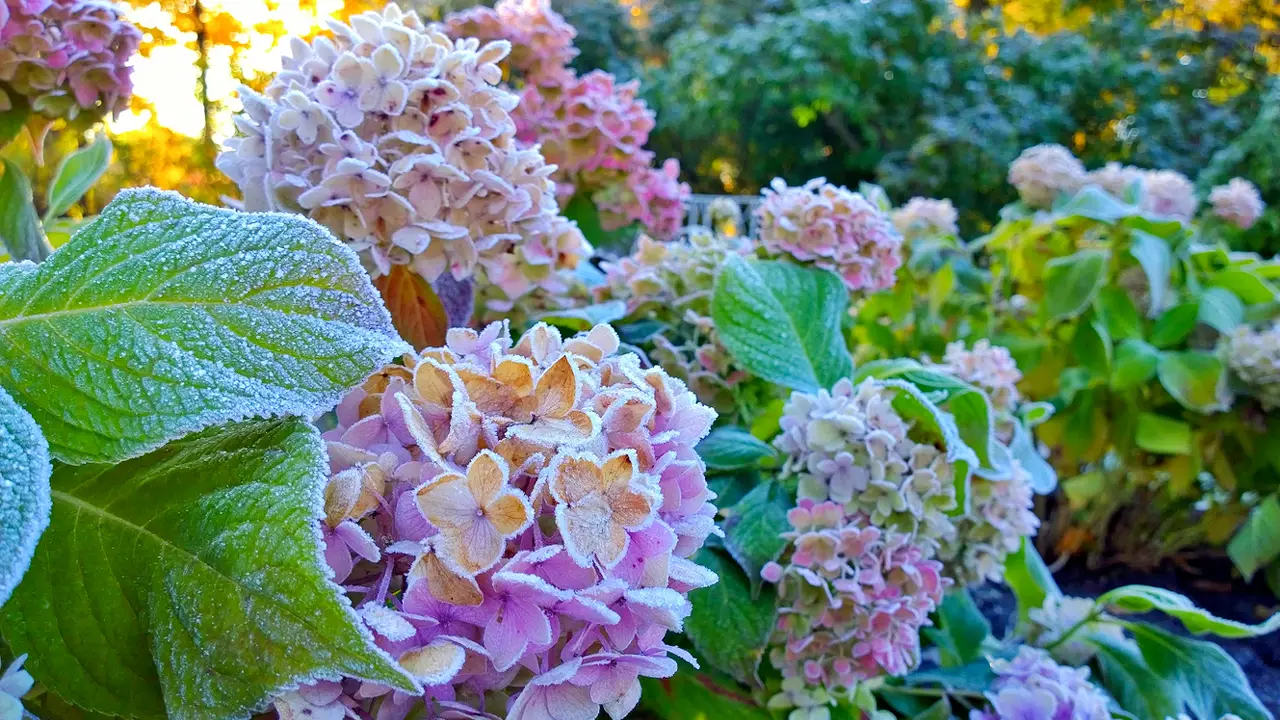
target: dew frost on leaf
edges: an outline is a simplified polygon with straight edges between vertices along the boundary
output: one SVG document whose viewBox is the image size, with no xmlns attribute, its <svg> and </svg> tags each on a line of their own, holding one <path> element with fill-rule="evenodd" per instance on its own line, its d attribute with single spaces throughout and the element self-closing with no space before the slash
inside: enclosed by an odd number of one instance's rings
<svg viewBox="0 0 1280 720">
<path fill-rule="evenodd" d="M 45 263 L 0 274 L 0 382 L 27 408 L 52 439 L 52 455 L 70 463 L 117 460 L 138 455 L 176 437 L 216 423 L 252 417 L 315 413 L 333 407 L 343 392 L 408 347 L 394 334 L 388 313 L 353 253 L 311 220 L 276 213 L 248 214 L 200 205 L 173 193 L 147 189 L 122 191 L 103 213 Z"/>
<path fill-rule="evenodd" d="M 50 512 L 49 478 L 51 471 L 47 444 L 39 428 L 28 413 L 18 406 L 4 390 L 0 388 L 0 606 L 4 605 L 26 571 L 40 536 L 48 525 Z"/>
<path fill-rule="evenodd" d="M 271 698 L 317 680 L 355 677 L 408 692 L 421 689 L 381 650 L 331 578 L 322 560 L 318 523 L 325 502 L 322 489 L 328 468 L 319 434 L 299 419 L 239 423 L 206 431 L 118 465 L 59 466 L 52 479 L 53 521 L 36 552 L 26 579 L 0 613 L 0 632 L 14 652 L 30 654 L 26 665 L 41 682 L 69 702 L 97 713 L 139 718 L 171 717 L 187 720 L 240 717 L 265 708 Z"/>
</svg>

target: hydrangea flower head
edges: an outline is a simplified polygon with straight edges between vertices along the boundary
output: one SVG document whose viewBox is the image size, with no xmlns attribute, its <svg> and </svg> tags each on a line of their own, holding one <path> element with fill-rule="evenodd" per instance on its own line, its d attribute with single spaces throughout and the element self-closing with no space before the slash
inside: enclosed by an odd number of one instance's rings
<svg viewBox="0 0 1280 720">
<path fill-rule="evenodd" d="M 241 187 L 244 209 L 301 212 L 320 222 L 356 249 L 375 278 L 390 271 L 392 265 L 408 265 L 430 282 L 447 271 L 460 281 L 476 276 L 514 298 L 530 291 L 562 269 L 573 267 L 591 251 L 575 224 L 559 217 L 550 167 L 536 149 L 518 147 L 511 112 L 517 104 L 517 96 L 497 86 L 503 75 L 497 64 L 509 51 L 507 42 L 456 41 L 423 26 L 418 16 L 390 5 L 382 12 L 365 12 L 353 18 L 350 25 L 332 22 L 332 37 L 319 37 L 310 43 L 295 39 L 282 71 L 270 82 L 263 97 L 243 89 L 244 112 L 235 118 L 239 135 L 229 140 L 217 166 Z"/>
<path fill-rule="evenodd" d="M 30 692 L 34 686 L 34 678 L 22 668 L 27 655 L 23 655 L 16 658 L 0 676 L 0 718 L 7 720 L 19 720 L 25 716 L 22 701 L 23 696 Z"/>
<path fill-rule="evenodd" d="M 948 343 L 941 366 L 960 379 L 978 386 L 987 392 L 994 408 L 998 411 L 1012 411 L 1019 401 L 1018 383 L 1023 377 L 1007 348 L 991 344 L 986 338 L 974 342 L 972 349 L 966 349 L 963 342 Z"/>
<path fill-rule="evenodd" d="M 1215 187 L 1210 192 L 1209 199 L 1213 214 L 1242 229 L 1249 229 L 1254 225 L 1266 207 L 1256 186 L 1247 180 L 1239 177 L 1230 180 L 1227 184 Z"/>
<path fill-rule="evenodd" d="M 327 560 L 380 645 L 428 688 L 421 698 L 351 679 L 307 686 L 275 700 L 281 717 L 338 716 L 349 710 L 399 720 L 427 705 L 429 714 L 453 717 L 594 718 L 601 708 L 619 719 L 639 701 L 639 677 L 669 677 L 685 653 L 662 642 L 690 613 L 687 591 L 716 582 L 715 575 L 689 559 L 716 530 L 704 466 L 693 447 L 708 431 L 716 415 L 661 369 L 643 369 L 635 355 L 617 355 L 618 338 L 607 324 L 568 339 L 541 323 L 513 341 L 504 322 L 479 330 L 451 329 L 444 347 L 430 348 L 373 376 L 338 405 L 336 427 L 325 433 L 331 463 L 323 532 Z"/>
<path fill-rule="evenodd" d="M 1077 668 L 1088 663 L 1097 653 L 1096 644 L 1089 641 L 1089 637 L 1105 637 L 1116 645 L 1128 642 L 1122 627 L 1114 623 L 1096 622 L 1080 625 L 1096 609 L 1094 599 L 1065 596 L 1051 596 L 1046 598 L 1044 605 L 1029 611 L 1030 626 L 1028 632 L 1028 641 L 1038 647 L 1045 648 L 1054 647 L 1046 650 L 1058 661 Z M 1072 633 L 1066 640 L 1061 640 L 1068 631 Z"/>
<path fill-rule="evenodd" d="M 1266 329 L 1254 330 L 1247 326 L 1240 326 L 1221 340 L 1221 350 L 1231 371 L 1259 401 L 1264 409 L 1269 411 L 1280 408 L 1280 322 Z"/>
<path fill-rule="evenodd" d="M 689 185 L 679 181 L 679 161 L 669 157 L 660 168 L 643 168 L 628 174 L 625 184 L 606 187 L 593 196 L 601 212 L 602 225 L 607 229 L 614 229 L 637 221 L 648 234 L 661 240 L 670 240 L 680 232 L 685 213 L 684 203 L 691 194 Z"/>
<path fill-rule="evenodd" d="M 1007 181 L 1016 188 L 1022 200 L 1027 206 L 1038 209 L 1048 209 L 1059 194 L 1071 194 L 1080 189 L 1087 180 L 1084 165 L 1065 147 L 1055 144 L 1041 144 L 1026 149 L 1010 164 Z"/>
<path fill-rule="evenodd" d="M 1142 173 L 1143 193 L 1140 207 L 1145 211 L 1164 216 L 1185 220 L 1190 220 L 1195 214 L 1198 204 L 1194 184 L 1184 175 L 1174 170 L 1149 170 Z"/>
<path fill-rule="evenodd" d="M 907 241 L 920 236 L 946 235 L 955 236 L 959 231 L 957 223 L 958 217 L 957 210 L 949 199 L 940 200 L 920 197 L 913 197 L 903 206 L 893 211 L 891 217 L 894 225 Z"/>
<path fill-rule="evenodd" d="M 1024 539 L 1035 535 L 1040 523 L 1033 510 L 1034 496 L 1028 472 L 1014 459 L 1011 472 L 1007 478 L 992 479 L 975 475 L 971 477 L 968 495 L 969 510 L 955 519 L 956 531 L 954 536 L 945 540 L 938 555 L 947 562 L 946 574 L 964 585 L 975 585 L 987 582 L 1003 582 L 1006 558 L 1019 549 Z"/>
<path fill-rule="evenodd" d="M 1088 681 L 1089 669 L 1064 667 L 1057 664 L 1044 651 L 1022 645 L 1017 656 L 1011 660 L 992 660 L 991 665 L 997 677 L 986 695 L 991 707 L 985 710 L 975 710 L 970 713 L 970 720 L 1106 720 L 1111 717 L 1106 694 Z"/>
<path fill-rule="evenodd" d="M 1128 190 L 1133 184 L 1141 181 L 1143 171 L 1139 168 L 1121 164 L 1117 162 L 1108 162 L 1102 167 L 1089 172 L 1086 178 L 1086 183 L 1098 186 L 1113 196 L 1119 198 L 1124 198 Z"/>
<path fill-rule="evenodd" d="M 929 617 L 951 581 L 941 576 L 941 564 L 907 534 L 875 527 L 861 511 L 849 512 L 837 502 L 803 499 L 787 515 L 793 529 L 783 534 L 789 543 L 780 562 L 765 566 L 764 579 L 778 583 L 781 609 L 770 652 L 771 663 L 787 678 L 800 678 L 805 685 L 834 693 L 851 689 L 860 681 L 886 675 L 903 676 L 920 662 L 919 628 L 930 624 Z M 790 697 L 790 706 L 807 707 L 798 697 Z M 775 698 L 774 705 L 785 702 Z"/>
<path fill-rule="evenodd" d="M 789 187 L 779 178 L 774 178 L 770 187 L 762 191 L 764 200 L 756 210 L 759 237 L 763 248 L 772 255 L 785 255 L 836 272 L 851 291 L 877 291 L 891 287 L 896 279 L 896 269 L 902 265 L 902 237 L 891 221 L 862 195 L 826 182 L 824 178 L 816 178 L 799 187 Z"/>
<path fill-rule="evenodd" d="M 798 497 L 814 501 L 832 501 L 851 513 L 864 512 L 873 526 L 908 534 L 914 543 L 932 554 L 942 542 L 954 539 L 957 527 L 949 513 L 956 508 L 955 469 L 941 444 L 918 441 L 909 436 L 913 426 L 892 407 L 895 389 L 871 378 L 855 387 L 848 378 L 840 380 L 830 391 L 820 390 L 815 394 L 795 392 L 787 402 L 780 423 L 781 433 L 773 442 L 787 457 L 783 470 L 799 475 Z"/>
<path fill-rule="evenodd" d="M 476 38 L 483 43 L 498 40 L 505 40 L 511 44 L 511 52 L 505 60 L 511 75 L 518 75 L 527 82 L 535 84 L 541 80 L 561 73 L 579 53 L 573 44 L 577 32 L 563 17 L 551 8 L 549 0 L 500 0 L 491 8 L 477 6 L 445 17 L 443 28 L 444 33 L 455 39 Z"/>
<path fill-rule="evenodd" d="M 9 93 L 24 97 L 33 111 L 51 118 L 75 119 L 82 113 L 116 116 L 127 107 L 132 91 L 130 58 L 137 52 L 142 33 L 112 4 L 90 0 L 2 0 L 0 4 L 0 112 L 10 110 L 15 99 Z"/>
</svg>

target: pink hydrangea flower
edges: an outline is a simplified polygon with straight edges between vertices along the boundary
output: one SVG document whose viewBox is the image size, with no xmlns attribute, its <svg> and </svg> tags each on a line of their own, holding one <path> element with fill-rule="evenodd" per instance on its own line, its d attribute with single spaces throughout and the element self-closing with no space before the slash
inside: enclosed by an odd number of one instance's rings
<svg viewBox="0 0 1280 720">
<path fill-rule="evenodd" d="M 1266 207 L 1256 186 L 1247 180 L 1237 176 L 1224 185 L 1215 187 L 1210 191 L 1209 200 L 1212 207 L 1213 214 L 1242 229 L 1249 229 L 1254 225 Z"/>
<path fill-rule="evenodd" d="M 549 0 L 500 0 L 491 8 L 479 6 L 446 17 L 441 30 L 454 39 L 475 38 L 483 42 L 506 40 L 513 47 L 505 62 L 509 70 L 508 74 L 517 76 L 527 82 L 536 84 L 539 80 L 562 72 L 579 53 L 573 44 L 577 31 L 551 8 Z"/>
<path fill-rule="evenodd" d="M 877 291 L 892 287 L 896 279 L 896 269 L 902 265 L 902 237 L 889 219 L 861 195 L 826 182 L 824 178 L 816 178 L 799 187 L 789 187 L 778 177 L 763 193 L 764 201 L 756 210 L 760 243 L 771 255 L 784 255 L 831 270 L 841 277 L 851 291 Z"/>
<path fill-rule="evenodd" d="M 716 582 L 715 574 L 689 559 L 717 529 L 703 465 L 693 448 L 708 432 L 716 414 L 661 369 L 642 369 L 636 355 L 616 355 L 619 339 L 606 324 L 568 340 L 541 323 L 513 342 L 504 322 L 479 330 L 451 329 L 445 347 L 431 348 L 375 375 L 337 406 L 337 427 L 323 434 L 329 445 L 331 478 L 326 491 L 325 535 L 335 549 L 325 555 L 380 645 L 423 682 L 427 693 L 417 697 L 354 680 L 301 690 L 276 700 L 279 712 L 339 713 L 350 709 L 365 718 L 377 704 L 377 718 L 397 720 L 422 709 L 441 717 L 594 718 L 602 708 L 616 719 L 628 714 L 639 698 L 638 677 L 668 677 L 682 652 L 663 643 L 666 633 L 679 630 L 690 611 L 687 592 Z"/>
<path fill-rule="evenodd" d="M 919 629 L 930 624 L 929 617 L 952 582 L 941 575 L 942 565 L 907 534 L 873 527 L 863 512 L 848 513 L 840 504 L 803 499 L 787 516 L 793 529 L 782 536 L 790 541 L 782 560 L 765 568 L 764 579 L 777 583 L 782 607 L 770 655 L 771 663 L 788 678 L 803 678 L 806 683 L 833 693 L 851 689 L 860 681 L 886 675 L 901 676 L 913 669 L 920 661 Z"/>
<path fill-rule="evenodd" d="M 1023 202 L 1029 207 L 1039 209 L 1049 208 L 1058 195 L 1076 193 L 1086 183 L 1086 172 L 1082 163 L 1066 148 L 1057 144 L 1041 144 L 1026 149 L 1011 163 L 1008 173 L 1008 182 L 1015 186 Z"/>
<path fill-rule="evenodd" d="M 988 393 L 993 407 L 998 411 L 1011 412 L 1019 401 L 1018 383 L 1023 377 L 1007 348 L 991 344 L 989 340 L 981 339 L 974 343 L 971 349 L 967 349 L 962 341 L 948 344 L 941 367 L 962 380 L 978 386 Z"/>
<path fill-rule="evenodd" d="M 915 237 L 935 235 L 958 235 L 959 231 L 957 223 L 958 213 L 951 201 L 947 199 L 940 200 L 920 197 L 913 197 L 903 206 L 893 211 L 891 221 L 908 242 Z"/>
<path fill-rule="evenodd" d="M 114 117 L 127 108 L 132 89 L 130 58 L 137 52 L 142 33 L 112 4 L 87 0 L 0 0 L 0 112 L 10 109 L 13 103 L 12 93 L 25 97 L 32 110 L 48 117 L 73 119 L 86 112 L 99 116 L 110 114 Z"/>
<path fill-rule="evenodd" d="M 1172 170 L 1147 170 L 1142 173 L 1143 192 L 1140 207 L 1145 211 L 1182 220 L 1189 220 L 1195 215 L 1198 203 L 1194 184 L 1183 174 Z"/>
<path fill-rule="evenodd" d="M 424 26 L 416 14 L 389 5 L 384 11 L 359 14 L 349 24 L 331 23 L 332 35 L 308 43 L 295 39 L 283 68 L 261 96 L 242 88 L 243 113 L 236 117 L 237 136 L 228 141 L 216 164 L 242 189 L 244 209 L 300 212 L 320 222 L 358 251 L 373 277 L 388 273 L 393 265 L 407 265 L 430 282 L 447 272 L 459 281 L 475 277 L 479 286 L 513 299 L 533 291 L 562 271 L 571 270 L 592 251 L 575 224 L 558 215 L 553 171 L 536 148 L 517 145 L 512 115 L 519 98 L 499 85 L 503 74 L 498 65 L 511 47 L 504 41 L 452 40 Z"/>
<path fill-rule="evenodd" d="M 685 202 L 692 193 L 688 184 L 679 181 L 680 166 L 676 159 L 666 159 L 660 169 L 644 168 L 627 175 L 626 184 L 608 187 L 593 196 L 602 213 L 602 224 L 609 230 L 637 221 L 647 234 L 661 240 L 672 240 L 680 230 L 685 216 Z"/>
</svg>

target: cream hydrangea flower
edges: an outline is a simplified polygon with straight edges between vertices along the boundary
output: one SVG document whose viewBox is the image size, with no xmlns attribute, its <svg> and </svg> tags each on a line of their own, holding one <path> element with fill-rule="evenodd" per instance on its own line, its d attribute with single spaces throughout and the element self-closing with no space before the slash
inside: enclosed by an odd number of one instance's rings
<svg viewBox="0 0 1280 720">
<path fill-rule="evenodd" d="M 891 217 L 894 225 L 908 242 L 917 237 L 936 235 L 958 235 L 958 212 L 949 199 L 937 199 L 913 197 L 903 206 L 893 211 Z"/>
<path fill-rule="evenodd" d="M 969 511 L 956 518 L 956 536 L 943 542 L 938 555 L 947 563 L 945 574 L 965 585 L 976 585 L 986 582 L 1003 582 L 1006 558 L 1020 548 L 1024 539 L 1035 535 L 1040 523 L 1033 510 L 1034 498 L 1029 475 L 1015 459 L 1009 477 L 992 479 L 975 475 L 969 479 Z"/>
<path fill-rule="evenodd" d="M 1213 214 L 1242 229 L 1249 229 L 1254 225 L 1266 207 L 1256 186 L 1247 180 L 1239 177 L 1230 180 L 1227 184 L 1215 187 L 1210 192 L 1209 199 Z"/>
<path fill-rule="evenodd" d="M 1221 351 L 1230 370 L 1260 402 L 1265 410 L 1280 409 L 1280 322 L 1266 329 L 1255 330 L 1245 326 L 1239 327 L 1221 340 Z"/>
<path fill-rule="evenodd" d="M 1143 171 L 1139 168 L 1114 162 L 1108 162 L 1102 167 L 1089 172 L 1087 176 L 1087 182 L 1102 188 L 1110 194 L 1118 198 L 1123 198 L 1128 189 L 1134 184 L 1141 181 Z"/>
<path fill-rule="evenodd" d="M 1190 220 L 1195 214 L 1198 204 L 1194 184 L 1184 175 L 1174 170 L 1147 170 L 1142 174 L 1143 192 L 1140 207 L 1145 211 L 1182 220 Z"/>
<path fill-rule="evenodd" d="M 1058 195 L 1074 193 L 1084 185 L 1086 179 L 1085 166 L 1066 148 L 1057 144 L 1041 144 L 1026 149 L 1009 165 L 1008 180 L 1017 190 L 1024 203 L 1030 207 L 1040 209 L 1049 208 Z"/>
<path fill-rule="evenodd" d="M 228 141 L 216 164 L 242 189 L 244 209 L 303 213 L 322 223 L 357 250 L 374 277 L 390 272 L 393 265 L 408 265 L 430 282 L 447 272 L 460 281 L 474 276 L 512 298 L 526 294 L 562 270 L 575 267 L 591 250 L 576 226 L 558 215 L 551 167 L 536 149 L 517 146 L 512 112 L 517 96 L 498 86 L 503 74 L 497 65 L 510 49 L 506 42 L 455 41 L 423 25 L 417 15 L 390 5 L 382 12 L 366 12 L 352 18 L 350 25 L 331 22 L 331 35 L 291 43 L 291 53 L 262 96 L 242 88 L 243 112 L 235 118 L 238 135 Z"/>
</svg>

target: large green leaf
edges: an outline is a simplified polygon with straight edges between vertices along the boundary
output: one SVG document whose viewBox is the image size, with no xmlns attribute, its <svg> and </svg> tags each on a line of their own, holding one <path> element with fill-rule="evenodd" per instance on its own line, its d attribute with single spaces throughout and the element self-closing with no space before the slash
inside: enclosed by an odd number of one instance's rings
<svg viewBox="0 0 1280 720">
<path fill-rule="evenodd" d="M 641 708 L 664 720 L 772 720 L 771 714 L 751 697 L 743 692 L 731 678 L 682 669 L 670 678 L 660 679 L 642 678 Z"/>
<path fill-rule="evenodd" d="M 1212 352 L 1189 350 L 1184 352 L 1166 353 L 1160 357 L 1157 367 L 1157 374 L 1161 383 L 1173 398 L 1185 407 L 1203 413 L 1209 413 L 1225 410 L 1229 405 L 1224 367 L 1220 358 Z"/>
<path fill-rule="evenodd" d="M 760 598 L 752 600 L 749 580 L 731 558 L 711 548 L 704 548 L 694 557 L 697 563 L 715 572 L 720 577 L 716 585 L 691 591 L 689 597 L 693 611 L 684 624 L 685 633 L 701 657 L 714 668 L 746 683 L 757 683 L 756 671 L 762 658 L 776 618 L 776 594 L 766 591 Z"/>
<path fill-rule="evenodd" d="M 1130 229 L 1132 240 L 1129 252 L 1136 259 L 1143 270 L 1148 282 L 1149 314 L 1153 315 L 1164 306 L 1165 297 L 1168 292 L 1174 260 L 1168 241 L 1144 231 L 1136 229 Z"/>
<path fill-rule="evenodd" d="M 751 489 L 743 498 L 725 512 L 726 518 L 722 524 L 725 533 L 724 544 L 726 548 L 746 573 L 751 587 L 753 598 L 758 596 L 761 582 L 761 571 L 768 562 L 776 560 L 785 548 L 787 541 L 780 534 L 792 529 L 787 517 L 788 508 L 794 505 L 777 482 L 769 480 Z"/>
<path fill-rule="evenodd" d="M 1260 276 L 1254 268 L 1245 268 L 1235 267 L 1222 270 L 1209 279 L 1209 285 L 1226 289 L 1232 292 L 1248 305 L 1273 302 L 1280 298 L 1280 292 L 1274 284 Z"/>
<path fill-rule="evenodd" d="M 388 314 L 354 254 L 313 222 L 296 216 L 240 213 L 196 204 L 170 192 L 126 191 L 38 269 L 4 275 L 0 289 L 0 382 L 43 428 L 55 458 L 71 463 L 104 462 L 138 455 L 167 441 L 212 424 L 249 417 L 313 413 L 331 408 L 345 392 L 396 355 L 410 349 L 394 334 Z"/>
<path fill-rule="evenodd" d="M 1273 716 L 1261 703 L 1250 687 L 1247 679 L 1238 664 L 1218 644 L 1178 636 L 1143 623 L 1128 623 L 1127 627 L 1133 635 L 1147 664 L 1156 674 L 1169 682 L 1172 700 L 1180 707 L 1184 706 L 1198 718 L 1219 718 L 1229 713 L 1235 714 L 1243 720 L 1274 720 Z"/>
<path fill-rule="evenodd" d="M 1087 308 L 1105 281 L 1108 254 L 1101 250 L 1081 250 L 1071 255 L 1050 260 L 1045 266 L 1044 279 L 1045 292 L 1044 308 L 1049 320 L 1059 320 L 1076 316 Z"/>
<path fill-rule="evenodd" d="M 977 660 L 980 655 L 983 643 L 991 633 L 991 627 L 974 602 L 967 589 L 958 588 L 948 591 L 934 616 L 934 627 L 922 629 L 921 633 L 931 639 L 939 651 L 942 666 L 948 668 L 962 666 Z"/>
<path fill-rule="evenodd" d="M 46 211 L 43 219 L 45 223 L 61 216 L 78 201 L 93 185 L 108 167 L 112 152 L 112 145 L 106 134 L 100 134 L 91 145 L 68 154 L 61 161 L 48 190 L 46 201 Z"/>
<path fill-rule="evenodd" d="M 1250 580 L 1257 571 L 1280 557 L 1280 499 L 1275 495 L 1270 495 L 1252 511 L 1248 519 L 1228 544 L 1227 552 L 1246 579 Z"/>
<path fill-rule="evenodd" d="M 715 429 L 697 445 L 696 449 L 710 471 L 725 471 L 754 466 L 764 459 L 777 457 L 777 451 L 770 445 L 742 428 L 725 426 Z"/>
<path fill-rule="evenodd" d="M 852 362 L 841 332 L 841 323 L 848 306 L 848 292 L 840 278 L 830 271 L 779 261 L 748 261 L 732 256 L 717 278 L 712 303 L 712 314 L 720 339 L 733 356 L 749 371 L 769 381 L 796 390 L 811 391 L 829 387 L 852 372 Z"/>
<path fill-rule="evenodd" d="M 6 158 L 0 157 L 0 165 L 3 169 L 3 174 L 0 178 L 0 243 L 13 259 L 39 262 L 49 256 L 51 251 L 37 216 L 30 182 L 21 168 Z"/>
<path fill-rule="evenodd" d="M 1005 581 L 1015 596 L 1019 625 L 1028 622 L 1030 610 L 1041 608 L 1048 597 L 1062 597 L 1062 592 L 1030 539 L 1025 537 L 1018 551 L 1008 556 L 1006 562 Z"/>
<path fill-rule="evenodd" d="M 39 538 L 48 525 L 50 513 L 50 491 L 49 480 L 51 469 L 47 444 L 39 428 L 28 413 L 15 403 L 4 390 L 0 387 L 0 606 L 4 605 L 28 568 Z"/>
<path fill-rule="evenodd" d="M 1138 415 L 1135 431 L 1135 442 L 1138 447 L 1149 452 L 1160 454 L 1189 455 L 1192 450 L 1193 439 L 1191 426 L 1184 422 L 1152 413 L 1144 412 Z"/>
<path fill-rule="evenodd" d="M 1232 292 L 1226 289 L 1218 287 L 1213 287 L 1205 290 L 1200 296 L 1198 320 L 1222 333 L 1229 333 L 1244 320 L 1245 308 L 1243 302 Z"/>
<path fill-rule="evenodd" d="M 1155 376 L 1160 354 L 1156 348 L 1140 339 L 1131 337 L 1124 340 L 1116 348 L 1113 367 L 1110 375 L 1109 384 L 1112 389 L 1122 391 L 1142 386 Z"/>
<path fill-rule="evenodd" d="M 39 545 L 27 575 L 0 614 L 0 631 L 16 653 L 30 653 L 28 668 L 42 683 L 69 701 L 97 713 L 142 718 L 214 719 L 247 716 L 281 691 L 311 678 L 353 676 L 414 692 L 416 682 L 378 648 L 358 620 L 323 562 L 319 529 L 328 464 L 317 430 L 297 419 L 253 422 L 211 429 L 118 465 L 58 466 L 52 478 L 53 521 Z"/>
<path fill-rule="evenodd" d="M 1096 602 L 1101 606 L 1107 606 L 1123 611 L 1136 613 L 1159 611 L 1179 620 L 1188 630 L 1196 634 L 1211 634 L 1226 638 L 1250 638 L 1270 633 L 1280 628 L 1280 615 L 1274 615 L 1265 622 L 1254 625 L 1250 625 L 1218 617 L 1207 611 L 1198 607 L 1189 599 L 1182 595 L 1166 589 L 1143 585 L 1127 585 L 1109 591 L 1098 597 Z"/>
<path fill-rule="evenodd" d="M 1176 689 L 1172 687 L 1170 681 L 1151 669 L 1138 651 L 1131 643 L 1119 641 L 1105 634 L 1095 633 L 1090 638 L 1096 650 L 1101 684 L 1116 700 L 1121 707 L 1139 718 L 1163 719 L 1176 716 L 1183 708 L 1176 700 Z"/>
</svg>

